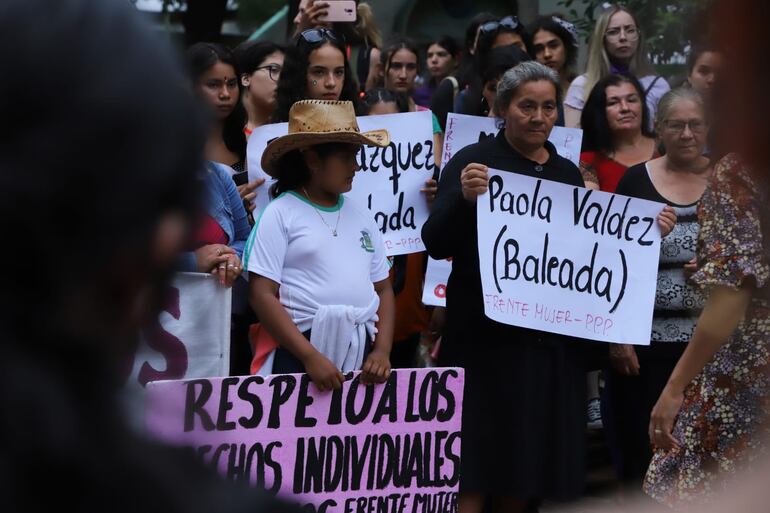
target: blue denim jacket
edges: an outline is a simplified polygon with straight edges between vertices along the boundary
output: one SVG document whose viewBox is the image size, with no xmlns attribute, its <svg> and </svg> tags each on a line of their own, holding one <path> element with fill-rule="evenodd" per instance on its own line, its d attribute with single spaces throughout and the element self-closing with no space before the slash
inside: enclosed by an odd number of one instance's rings
<svg viewBox="0 0 770 513">
<path fill-rule="evenodd" d="M 228 246 L 235 250 L 241 260 L 250 229 L 246 212 L 234 182 L 226 165 L 209 161 L 206 165 L 206 206 L 208 215 L 218 223 L 228 237 Z M 184 252 L 179 259 L 178 271 L 197 272 L 197 266 L 194 252 Z"/>
</svg>

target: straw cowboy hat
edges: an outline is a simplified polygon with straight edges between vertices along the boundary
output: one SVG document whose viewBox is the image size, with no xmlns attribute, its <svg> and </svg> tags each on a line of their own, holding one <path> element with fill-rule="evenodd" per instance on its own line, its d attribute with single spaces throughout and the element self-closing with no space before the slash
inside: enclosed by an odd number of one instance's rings
<svg viewBox="0 0 770 513">
<path fill-rule="evenodd" d="M 278 138 L 269 143 L 264 151 L 261 162 L 262 169 L 269 175 L 275 177 L 276 170 L 274 166 L 281 156 L 292 150 L 327 143 L 344 143 L 384 147 L 391 143 L 387 130 L 377 130 L 361 133 L 358 127 L 352 101 L 304 100 L 294 103 L 289 112 L 288 134 Z"/>
</svg>

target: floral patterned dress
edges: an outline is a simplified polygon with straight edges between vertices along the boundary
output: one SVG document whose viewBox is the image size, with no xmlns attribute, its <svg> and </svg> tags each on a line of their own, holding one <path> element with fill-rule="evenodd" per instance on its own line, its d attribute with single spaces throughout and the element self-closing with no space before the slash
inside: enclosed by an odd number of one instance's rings
<svg viewBox="0 0 770 513">
<path fill-rule="evenodd" d="M 752 178 L 735 155 L 728 155 L 717 164 L 714 177 L 701 202 L 699 214 L 701 225 L 697 251 L 700 268 L 691 279 L 695 285 L 705 289 L 716 286 L 738 288 L 747 280 L 753 279 L 757 287 L 744 319 L 726 343 L 685 391 L 683 404 L 672 433 L 681 446 L 669 451 L 658 450 L 652 459 L 644 484 L 645 493 L 674 509 L 708 501 L 729 481 L 729 476 L 748 465 L 762 454 L 765 446 L 763 439 L 768 433 L 768 395 L 770 391 L 770 289 L 766 287 L 770 272 L 767 247 L 763 242 L 761 226 L 766 220 L 767 209 Z"/>
</svg>

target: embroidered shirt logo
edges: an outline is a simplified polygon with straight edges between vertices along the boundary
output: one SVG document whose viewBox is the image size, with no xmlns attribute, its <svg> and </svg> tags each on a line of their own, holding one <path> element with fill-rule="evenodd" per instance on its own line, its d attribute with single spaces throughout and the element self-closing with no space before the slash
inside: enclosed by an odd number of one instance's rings
<svg viewBox="0 0 770 513">
<path fill-rule="evenodd" d="M 361 231 L 362 237 L 358 240 L 360 240 L 362 249 L 370 253 L 374 252 L 374 247 L 371 240 L 370 234 L 366 231 Z"/>
</svg>

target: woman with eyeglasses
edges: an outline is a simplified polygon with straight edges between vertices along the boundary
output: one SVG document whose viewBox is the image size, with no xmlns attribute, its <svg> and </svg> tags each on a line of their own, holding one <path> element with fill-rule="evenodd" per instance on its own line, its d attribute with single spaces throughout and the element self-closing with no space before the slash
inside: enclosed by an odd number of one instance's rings
<svg viewBox="0 0 770 513">
<path fill-rule="evenodd" d="M 574 25 L 557 16 L 544 16 L 537 19 L 527 30 L 529 37 L 527 45 L 534 59 L 552 69 L 558 73 L 564 91 L 568 90 L 570 83 L 575 79 L 574 67 L 577 61 L 578 49 L 578 32 Z M 564 126 L 564 105 L 562 101 L 559 105 L 559 116 L 555 126 Z"/>
<path fill-rule="evenodd" d="M 272 122 L 287 122 L 290 107 L 298 101 L 308 99 L 335 101 L 352 101 L 357 110 L 358 102 L 358 89 L 346 53 L 346 46 L 342 37 L 330 29 L 322 28 L 305 30 L 298 36 L 295 46 L 287 48 L 283 69 L 278 82 L 276 106 Z"/>
<path fill-rule="evenodd" d="M 691 338 L 703 303 L 702 293 L 687 280 L 695 270 L 695 253 L 699 230 L 697 210 L 711 175 L 712 166 L 703 151 L 707 139 L 708 122 L 704 101 L 693 89 L 680 88 L 670 91 L 661 100 L 657 114 L 656 126 L 665 155 L 631 167 L 618 184 L 616 193 L 666 204 L 673 208 L 677 216 L 677 222 L 672 232 L 662 239 L 650 346 L 610 345 L 611 368 L 604 376 L 607 383 L 605 399 L 610 404 L 605 413 L 610 416 L 618 451 L 613 453 L 617 475 L 622 483 L 635 491 L 639 489 L 652 455 L 648 433 L 650 414 L 668 379 Z"/>
<path fill-rule="evenodd" d="M 656 75 L 648 57 L 644 36 L 634 15 L 625 7 L 614 5 L 604 11 L 597 21 L 589 44 L 586 73 L 579 76 L 570 85 L 565 98 L 565 122 L 567 127 L 580 127 L 580 116 L 587 99 L 597 82 L 611 74 L 617 74 L 636 77 L 642 85 L 642 95 L 645 99 L 651 116 L 647 127 L 651 132 L 659 99 L 671 88 L 664 78 Z"/>
<path fill-rule="evenodd" d="M 583 130 L 582 152 L 580 158 L 580 169 L 587 188 L 598 189 L 607 192 L 615 192 L 617 185 L 629 167 L 647 161 L 656 156 L 657 150 L 654 133 L 648 129 L 649 110 L 644 101 L 644 95 L 641 84 L 634 76 L 618 75 L 609 75 L 598 82 L 594 87 L 582 112 L 581 119 Z"/>
<path fill-rule="evenodd" d="M 282 47 L 272 42 L 257 42 L 247 41 L 238 46 L 234 51 L 239 68 L 241 84 L 244 89 L 242 97 L 242 101 L 248 115 L 248 120 L 243 132 L 249 137 L 254 129 L 271 122 L 272 116 L 276 106 L 276 96 L 277 88 L 284 62 L 284 51 Z"/>
</svg>

